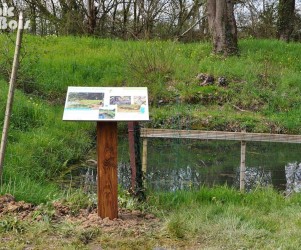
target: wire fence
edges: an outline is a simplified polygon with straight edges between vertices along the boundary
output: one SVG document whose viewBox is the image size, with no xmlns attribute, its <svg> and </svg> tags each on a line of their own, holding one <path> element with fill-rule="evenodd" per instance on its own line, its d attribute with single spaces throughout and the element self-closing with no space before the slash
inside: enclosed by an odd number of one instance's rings
<svg viewBox="0 0 301 250">
<path fill-rule="evenodd" d="M 241 184 L 241 151 L 242 145 L 237 136 L 237 140 L 222 140 L 219 138 L 201 139 L 177 138 L 157 138 L 149 137 L 155 130 L 149 129 L 147 132 L 142 130 L 141 145 L 141 149 L 144 160 L 143 168 L 144 176 L 144 182 L 147 189 L 158 191 L 192 190 L 201 188 L 203 186 L 227 185 L 239 189 Z M 257 134 L 253 141 L 249 140 L 246 144 L 244 179 L 244 189 L 247 191 L 253 190 L 259 187 L 272 187 L 282 192 L 288 194 L 294 191 L 301 191 L 301 157 L 300 153 L 301 149 L 301 144 L 297 143 L 293 143 L 268 141 L 257 141 L 259 134 Z M 118 173 L 119 185 L 126 189 L 130 189 L 131 185 L 131 171 L 128 140 L 127 134 L 123 134 L 119 136 L 118 156 Z M 81 185 L 89 190 L 96 190 L 96 162 L 94 162 L 94 166 L 83 164 L 81 172 L 73 175 L 75 176 L 81 176 Z M 265 139 L 268 134 L 262 134 Z M 251 133 L 248 133 L 248 137 L 251 138 Z M 145 151 L 147 145 L 147 155 Z"/>
<path fill-rule="evenodd" d="M 152 189 L 161 190 L 173 190 L 197 188 L 203 185 L 226 185 L 237 187 L 241 187 L 242 175 L 244 179 L 244 189 L 249 190 L 253 189 L 259 186 L 272 186 L 280 190 L 285 190 L 288 192 L 299 187 L 301 179 L 299 177 L 299 164 L 301 160 L 300 152 L 301 148 L 300 142 L 301 136 L 287 135 L 244 133 L 210 131 L 168 130 L 162 130 L 146 129 L 142 131 L 142 135 L 147 141 L 147 168 L 145 169 L 147 185 Z M 242 142 L 245 142 L 245 153 L 242 152 Z M 245 168 L 241 169 L 243 161 Z"/>
</svg>

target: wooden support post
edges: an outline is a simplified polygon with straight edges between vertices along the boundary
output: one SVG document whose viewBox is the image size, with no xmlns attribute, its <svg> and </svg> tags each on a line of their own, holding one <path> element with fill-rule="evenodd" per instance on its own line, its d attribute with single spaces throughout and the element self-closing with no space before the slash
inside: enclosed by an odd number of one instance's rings
<svg viewBox="0 0 301 250">
<path fill-rule="evenodd" d="M 134 192 L 136 189 L 136 185 L 137 167 L 136 161 L 135 142 L 135 127 L 138 126 L 138 122 L 128 122 L 128 128 L 129 146 L 130 156 L 131 174 L 131 187 Z"/>
<path fill-rule="evenodd" d="M 19 65 L 19 60 L 22 41 L 23 31 L 23 12 L 20 12 L 19 17 L 18 29 L 16 41 L 15 51 L 12 70 L 11 75 L 10 81 L 9 88 L 7 103 L 6 107 L 5 116 L 1 141 L 0 148 L 0 173 L 1 185 L 2 183 L 2 177 L 4 161 L 5 154 L 8 135 L 8 132 L 13 105 L 14 95 L 15 86 L 17 77 L 17 73 Z"/>
<path fill-rule="evenodd" d="M 117 122 L 97 122 L 97 142 L 98 164 L 98 214 L 101 218 L 105 218 L 114 219 L 118 217 L 118 187 L 117 164 Z"/>
<path fill-rule="evenodd" d="M 131 172 L 131 184 L 132 194 L 139 200 L 144 200 L 145 198 L 144 190 L 143 185 L 143 177 L 142 168 L 140 147 L 140 129 L 139 124 L 137 121 L 128 123 L 129 141 L 130 154 Z"/>
<path fill-rule="evenodd" d="M 147 170 L 147 160 L 148 140 L 149 139 L 145 138 L 143 140 L 143 153 L 142 166 L 142 170 L 145 174 Z"/>
<path fill-rule="evenodd" d="M 246 159 L 246 141 L 241 141 L 241 155 L 240 172 L 240 191 L 243 192 L 245 191 L 245 183 L 246 179 L 245 181 L 246 167 L 245 161 Z"/>
</svg>

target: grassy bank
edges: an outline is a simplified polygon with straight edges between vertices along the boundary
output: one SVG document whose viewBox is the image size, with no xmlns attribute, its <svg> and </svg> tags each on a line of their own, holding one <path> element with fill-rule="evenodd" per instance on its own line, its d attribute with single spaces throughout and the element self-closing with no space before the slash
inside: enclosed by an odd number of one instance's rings
<svg viewBox="0 0 301 250">
<path fill-rule="evenodd" d="M 60 177 L 62 171 L 68 169 L 68 165 L 78 161 L 92 146 L 93 131 L 89 124 L 65 123 L 61 121 L 62 111 L 60 107 L 56 106 L 50 106 L 45 101 L 33 96 L 27 96 L 21 91 L 17 89 L 15 97 L 14 107 L 9 134 L 8 143 L 5 160 L 3 184 L 0 189 L 0 193 L 11 193 L 18 199 L 22 199 L 30 202 L 37 203 L 44 202 L 52 198 L 60 192 L 55 183 Z M 0 100 L 1 106 L 4 110 L 7 90 L 7 85 L 4 81 L 0 81 L 0 87 L 3 91 L 0 92 Z M 0 115 L 1 122 L 4 118 L 4 111 Z"/>
<path fill-rule="evenodd" d="M 136 222 L 127 227 L 121 226 L 115 227 L 109 224 L 97 226 L 91 222 L 88 227 L 84 227 L 82 223 L 70 216 L 63 217 L 58 220 L 49 220 L 52 209 L 50 203 L 43 208 L 44 214 L 41 221 L 17 219 L 11 215 L 3 216 L 0 225 L 1 238 L 0 247 L 7 247 L 11 249 L 24 249 L 25 247 L 39 249 L 96 249 L 100 248 L 105 249 L 153 249 L 157 248 L 164 249 L 298 249 L 301 243 L 299 233 L 301 228 L 300 219 L 300 208 L 301 196 L 296 194 L 288 199 L 271 189 L 259 190 L 246 194 L 242 194 L 232 189 L 223 187 L 209 189 L 205 188 L 192 192 L 160 193 L 150 194 L 146 204 L 137 204 L 130 199 L 123 198 L 122 206 L 133 210 L 132 215 L 137 214 L 137 208 L 147 213 L 154 213 L 159 220 L 155 223 L 146 218 L 138 223 Z M 123 223 L 129 223 L 130 219 L 122 218 Z"/>
<path fill-rule="evenodd" d="M 249 132 L 300 133 L 300 85 L 301 69 L 298 60 L 301 53 L 300 45 L 296 43 L 288 44 L 272 40 L 240 40 L 240 53 L 239 57 L 223 58 L 212 55 L 210 45 L 206 43 L 183 44 L 165 41 L 127 41 L 72 37 L 47 37 L 43 38 L 27 36 L 24 43 L 25 51 L 23 66 L 19 87 L 26 93 L 35 95 L 51 102 L 63 104 L 67 86 L 148 86 L 152 106 L 151 113 L 152 119 L 149 126 L 162 127 L 186 127 L 200 129 L 223 130 L 239 130 L 246 127 Z M 215 77 L 215 83 L 210 86 L 200 86 L 201 81 L 195 77 L 201 73 L 211 75 Z M 226 86 L 221 86 L 217 83 L 219 77 L 226 77 Z"/>
<path fill-rule="evenodd" d="M 4 184 L 0 193 L 10 192 L 19 198 L 38 203 L 46 200 L 55 195 L 57 188 L 53 183 L 73 164 L 80 161 L 95 144 L 95 126 L 91 123 L 70 123 L 61 121 L 67 86 L 149 86 L 151 121 L 143 125 L 150 127 L 182 128 L 240 131 L 242 127 L 254 132 L 300 133 L 301 102 L 300 89 L 301 67 L 298 59 L 301 53 L 301 46 L 296 43 L 287 44 L 271 40 L 240 40 L 240 57 L 222 58 L 211 54 L 211 49 L 208 43 L 185 44 L 168 41 L 126 41 L 78 37 L 37 37 L 25 35 L 20 70 L 5 165 Z M 14 38 L 1 35 L 0 79 L 0 126 L 3 120 L 8 78 L 13 54 Z M 202 81 L 196 77 L 201 73 L 215 77 L 215 84 L 208 86 L 200 86 Z M 218 77 L 226 77 L 226 83 L 222 86 L 218 84 Z"/>
</svg>

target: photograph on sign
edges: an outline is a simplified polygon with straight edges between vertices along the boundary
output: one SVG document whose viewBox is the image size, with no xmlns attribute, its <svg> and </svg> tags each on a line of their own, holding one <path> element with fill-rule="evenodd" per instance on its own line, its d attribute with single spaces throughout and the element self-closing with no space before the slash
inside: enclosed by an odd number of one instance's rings
<svg viewBox="0 0 301 250">
<path fill-rule="evenodd" d="M 63 120 L 78 121 L 113 121 L 111 120 L 120 121 L 145 121 L 149 120 L 148 103 L 148 97 L 147 88 L 141 87 L 134 88 L 112 87 L 69 87 L 68 89 L 64 111 Z"/>
</svg>

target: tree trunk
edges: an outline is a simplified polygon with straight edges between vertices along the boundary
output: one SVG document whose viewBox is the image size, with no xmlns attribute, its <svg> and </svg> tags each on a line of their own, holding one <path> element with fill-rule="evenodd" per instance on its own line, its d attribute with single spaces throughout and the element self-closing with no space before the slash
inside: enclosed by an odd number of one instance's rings
<svg viewBox="0 0 301 250">
<path fill-rule="evenodd" d="M 128 29 L 128 19 L 130 12 L 131 0 L 127 1 L 123 0 L 123 24 L 122 31 L 123 35 L 122 35 L 124 39 L 127 39 Z"/>
<path fill-rule="evenodd" d="M 138 17 L 137 12 L 138 12 L 137 9 L 138 9 L 137 6 L 137 0 L 134 0 L 134 11 L 133 15 L 134 13 L 133 27 L 133 31 L 134 35 L 137 35 Z"/>
<path fill-rule="evenodd" d="M 234 14 L 234 4 L 233 0 L 208 0 L 207 5 L 208 19 L 209 27 L 213 40 L 213 52 L 218 54 L 222 54 L 226 56 L 230 55 L 234 55 L 238 53 L 237 35 L 237 31 L 236 22 Z"/>
<path fill-rule="evenodd" d="M 36 16 L 37 18 L 36 11 L 36 5 L 34 4 L 30 4 L 31 18 L 30 20 L 31 24 L 31 33 L 34 35 L 38 34 L 37 33 L 37 29 Z"/>
<path fill-rule="evenodd" d="M 277 26 L 278 30 L 278 39 L 288 42 L 289 42 L 294 28 L 295 12 L 295 0 L 279 0 L 278 15 L 278 22 Z"/>
<path fill-rule="evenodd" d="M 51 0 L 52 11 L 53 15 L 55 18 L 55 19 L 57 18 L 56 9 L 56 7 L 54 3 L 54 0 Z M 55 34 L 58 36 L 59 35 L 58 22 L 57 20 L 55 20 L 54 19 Z"/>
<path fill-rule="evenodd" d="M 118 5 L 116 0 L 114 2 L 113 12 L 112 15 L 112 20 L 111 33 L 114 37 L 115 35 L 115 31 L 116 21 L 117 11 Z"/>
<path fill-rule="evenodd" d="M 97 7 L 94 4 L 94 0 L 88 0 L 87 3 L 88 20 L 88 33 L 92 35 L 94 34 L 96 26 Z"/>
</svg>

